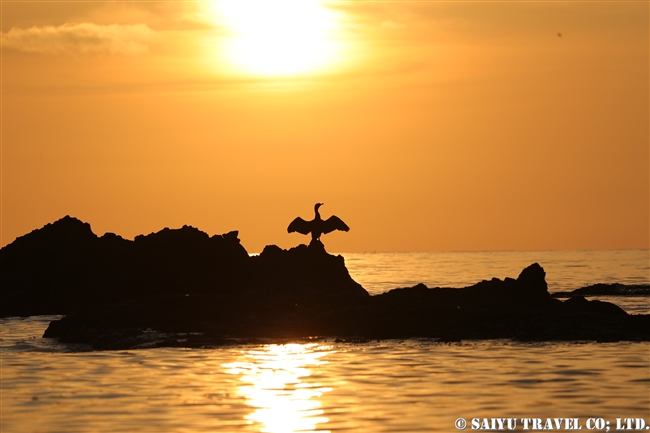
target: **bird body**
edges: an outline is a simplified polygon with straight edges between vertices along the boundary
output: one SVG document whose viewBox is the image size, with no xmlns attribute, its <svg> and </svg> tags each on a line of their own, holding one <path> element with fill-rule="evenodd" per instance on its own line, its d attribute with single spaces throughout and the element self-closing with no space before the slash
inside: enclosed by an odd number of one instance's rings
<svg viewBox="0 0 650 433">
<path fill-rule="evenodd" d="M 325 220 L 322 219 L 319 212 L 319 207 L 323 205 L 322 203 L 316 203 L 314 207 L 315 214 L 315 218 L 308 222 L 300 217 L 295 218 L 288 227 L 288 233 L 297 232 L 306 235 L 310 233 L 313 241 L 320 240 L 320 236 L 331 232 L 335 230 L 349 231 L 349 227 L 339 218 L 333 215 Z"/>
</svg>

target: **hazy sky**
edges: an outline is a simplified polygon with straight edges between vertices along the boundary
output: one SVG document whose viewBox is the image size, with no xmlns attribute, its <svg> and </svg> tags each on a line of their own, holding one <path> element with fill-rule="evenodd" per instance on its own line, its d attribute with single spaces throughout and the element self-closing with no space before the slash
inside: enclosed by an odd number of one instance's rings
<svg viewBox="0 0 650 433">
<path fill-rule="evenodd" d="M 90 223 L 97 235 L 109 231 L 128 237 L 189 224 L 215 235 L 237 229 L 248 252 L 258 252 L 269 243 L 286 248 L 310 240 L 302 235 L 285 233 L 288 224 L 295 216 L 312 219 L 314 202 L 323 202 L 322 215 L 338 214 L 352 229 L 323 237 L 328 251 L 408 251 L 649 248 L 649 5 L 647 1 L 578 2 L 404 1 L 216 1 L 210 2 L 36 2 L 2 1 L 2 244 L 68 214 Z"/>
</svg>

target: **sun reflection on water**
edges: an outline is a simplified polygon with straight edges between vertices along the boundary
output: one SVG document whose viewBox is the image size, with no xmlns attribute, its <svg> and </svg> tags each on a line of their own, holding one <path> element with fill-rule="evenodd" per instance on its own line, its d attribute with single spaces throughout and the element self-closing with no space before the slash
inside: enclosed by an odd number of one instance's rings
<svg viewBox="0 0 650 433">
<path fill-rule="evenodd" d="M 251 423 L 260 423 L 262 432 L 282 433 L 324 431 L 315 427 L 328 422 L 328 418 L 324 416 L 319 399 L 323 394 L 333 389 L 323 386 L 313 379 L 311 369 L 327 363 L 322 359 L 332 351 L 330 347 L 311 343 L 303 344 L 269 345 L 244 352 L 246 361 L 237 361 L 223 365 L 227 373 L 240 376 L 241 385 L 238 392 L 245 397 L 248 405 L 252 406 L 255 410 L 245 418 Z"/>
</svg>

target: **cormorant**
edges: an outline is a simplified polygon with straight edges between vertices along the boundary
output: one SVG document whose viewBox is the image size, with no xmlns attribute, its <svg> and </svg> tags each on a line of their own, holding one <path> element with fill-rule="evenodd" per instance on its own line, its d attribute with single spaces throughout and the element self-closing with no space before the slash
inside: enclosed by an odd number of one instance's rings
<svg viewBox="0 0 650 433">
<path fill-rule="evenodd" d="M 320 241 L 320 236 L 331 232 L 335 230 L 349 231 L 349 227 L 339 218 L 333 215 L 325 220 L 322 219 L 319 212 L 319 207 L 323 205 L 323 203 L 316 203 L 314 207 L 315 217 L 312 221 L 306 221 L 300 217 L 295 218 L 288 227 L 288 233 L 296 232 L 307 235 L 307 234 L 311 233 L 312 241 Z"/>
</svg>

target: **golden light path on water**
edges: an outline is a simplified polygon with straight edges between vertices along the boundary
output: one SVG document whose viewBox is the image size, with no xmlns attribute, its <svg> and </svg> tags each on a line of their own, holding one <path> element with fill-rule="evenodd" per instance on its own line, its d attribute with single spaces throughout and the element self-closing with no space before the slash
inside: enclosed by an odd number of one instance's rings
<svg viewBox="0 0 650 433">
<path fill-rule="evenodd" d="M 311 370 L 326 363 L 323 359 L 331 351 L 329 346 L 319 346 L 315 344 L 306 344 L 269 345 L 249 350 L 245 354 L 246 360 L 223 364 L 227 373 L 240 376 L 241 385 L 238 391 L 255 410 L 245 418 L 251 423 L 260 423 L 262 432 L 277 433 L 286 433 L 315 431 L 317 424 L 328 423 L 328 418 L 324 417 L 319 397 L 333 389 L 310 380 Z"/>
<path fill-rule="evenodd" d="M 340 14 L 325 7 L 326 2 L 319 0 L 251 0 L 247 1 L 233 0 L 213 0 L 206 3 L 207 13 L 221 28 L 225 33 L 219 40 L 219 57 L 239 73 L 273 77 L 292 76 L 315 72 L 321 72 L 342 59 L 343 44 L 339 41 L 340 31 Z"/>
</svg>

